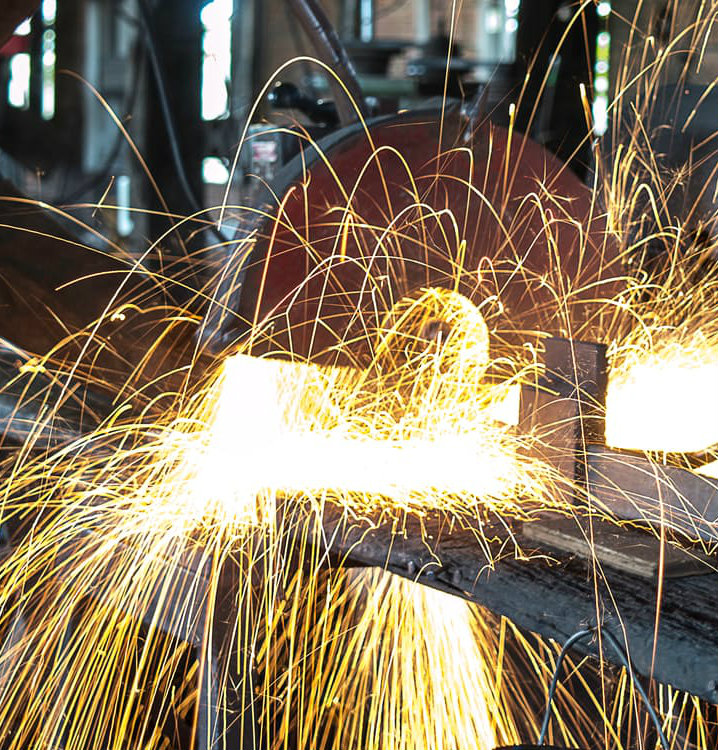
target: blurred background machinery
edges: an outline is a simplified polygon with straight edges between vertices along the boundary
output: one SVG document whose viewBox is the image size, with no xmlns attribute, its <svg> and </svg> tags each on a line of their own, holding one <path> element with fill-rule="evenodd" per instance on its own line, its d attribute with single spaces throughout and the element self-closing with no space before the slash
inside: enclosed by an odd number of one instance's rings
<svg viewBox="0 0 718 750">
<path fill-rule="evenodd" d="M 114 210 L 75 209 L 73 213 L 135 254 L 169 229 L 168 220 L 151 210 L 185 216 L 222 201 L 230 178 L 230 161 L 251 111 L 250 140 L 229 186 L 229 203 L 250 203 L 257 184 L 250 174 L 269 180 L 298 150 L 298 140 L 275 126 L 306 126 L 315 138 L 344 124 L 336 114 L 336 93 L 323 68 L 301 59 L 276 75 L 278 87 L 252 107 L 262 89 L 281 65 L 295 56 L 316 55 L 316 39 L 294 20 L 290 3 L 270 0 L 8 0 L 0 11 L 0 173 L 25 195 L 56 205 L 107 204 Z M 556 154 L 583 179 L 591 172 L 592 148 L 585 136 L 588 111 L 597 137 L 609 127 L 608 103 L 617 89 L 617 72 L 629 33 L 635 4 L 626 0 L 590 2 L 578 17 L 572 4 L 561 0 L 467 0 L 461 4 L 461 21 L 451 36 L 452 3 L 447 0 L 326 0 L 322 6 L 338 33 L 357 74 L 367 115 L 375 116 L 415 108 L 444 95 L 466 102 L 477 102 L 482 114 L 499 124 L 508 124 L 510 105 L 517 105 L 514 126 Z M 691 118 L 687 132 L 679 128 L 663 146 L 671 168 L 686 158 L 687 144 L 700 142 L 714 97 L 701 98 L 718 63 L 709 49 L 688 82 L 682 67 L 685 56 L 676 48 L 672 64 L 706 115 Z M 664 0 L 642 3 L 641 17 L 659 40 L 678 19 L 672 17 Z M 166 254 L 179 254 L 181 241 L 175 232 L 166 238 Z M 671 106 L 692 107 L 666 102 L 664 122 L 674 117 Z M 517 101 L 529 71 L 528 87 Z M 130 139 L 145 162 L 137 160 Z"/>
<path fill-rule="evenodd" d="M 289 6 L 280 0 L 45 0 L 41 3 L 16 0 L 5 5 L 0 20 L 4 45 L 0 53 L 0 173 L 27 195 L 61 205 L 97 202 L 101 196 L 118 210 L 94 213 L 95 226 L 136 250 L 168 228 L 166 220 L 132 212 L 132 206 L 162 210 L 142 165 L 134 158 L 127 140 L 131 137 L 173 213 L 187 216 L 200 206 L 217 205 L 225 191 L 230 159 L 258 93 L 280 65 L 294 56 L 316 54 L 312 40 L 294 20 Z M 569 13 L 558 0 L 520 4 L 519 0 L 472 0 L 462 4 L 461 21 L 451 42 L 447 94 L 468 101 L 484 90 L 481 106 L 496 121 L 504 124 L 530 64 L 549 73 L 548 86 L 529 129 L 529 108 L 520 108 L 517 125 L 584 173 L 590 156 L 585 148 L 574 154 L 586 119 L 576 83 L 584 81 L 596 115 L 596 131 L 604 131 L 608 84 L 608 1 L 588 7 L 581 22 L 568 29 Z M 371 114 L 384 114 L 414 107 L 442 94 L 451 25 L 451 3 L 444 0 L 331 0 L 322 4 L 331 22 L 339 29 Z M 271 130 L 266 123 L 291 125 L 295 121 L 312 126 L 313 136 L 337 127 L 331 84 L 322 68 L 302 60 L 279 73 L 280 90 L 263 99 L 251 122 L 252 143 L 231 186 L 232 202 L 241 202 L 252 189 L 245 177 L 253 173 L 268 178 L 296 152 L 296 140 Z M 569 29 L 561 55 L 551 59 L 557 40 Z"/>
</svg>

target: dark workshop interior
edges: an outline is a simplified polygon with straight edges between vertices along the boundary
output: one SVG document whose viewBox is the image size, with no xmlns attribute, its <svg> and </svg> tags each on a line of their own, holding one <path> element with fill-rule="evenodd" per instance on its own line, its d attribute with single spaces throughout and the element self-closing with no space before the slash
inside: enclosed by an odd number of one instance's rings
<svg viewBox="0 0 718 750">
<path fill-rule="evenodd" d="M 716 750 L 718 741 L 718 1 L 692 0 L 0 0 L 0 750 Z"/>
</svg>

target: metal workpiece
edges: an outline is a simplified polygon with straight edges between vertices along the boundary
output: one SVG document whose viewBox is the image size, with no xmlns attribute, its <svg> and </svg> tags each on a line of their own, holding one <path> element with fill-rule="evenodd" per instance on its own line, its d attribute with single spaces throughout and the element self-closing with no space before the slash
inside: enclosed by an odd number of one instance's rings
<svg viewBox="0 0 718 750">
<path fill-rule="evenodd" d="M 605 345 L 555 337 L 543 339 L 543 369 L 536 382 L 522 385 L 520 396 L 519 429 L 531 439 L 532 453 L 556 469 L 571 482 L 586 486 L 585 450 L 588 444 L 605 442 L 605 406 L 608 370 Z"/>
<path fill-rule="evenodd" d="M 690 540 L 700 541 L 713 545 L 718 544 L 718 480 L 681 468 L 650 460 L 644 455 L 608 449 L 602 446 L 592 445 L 586 450 L 586 464 L 589 495 L 619 519 L 650 524 L 662 528 L 668 533 Z"/>
<path fill-rule="evenodd" d="M 574 487 L 572 502 L 577 505 L 589 504 L 592 509 L 607 513 L 620 521 L 638 522 L 663 529 L 684 539 L 713 543 L 718 543 L 718 481 L 687 469 L 691 457 L 677 465 L 681 457 L 669 455 L 660 460 L 643 453 L 612 448 L 605 445 L 605 422 L 608 369 L 605 345 L 553 337 L 544 340 L 543 370 L 536 382 L 522 386 L 520 401 L 520 428 L 528 437 L 532 454 L 552 467 L 568 481 L 565 489 L 555 489 L 570 495 Z"/>
<path fill-rule="evenodd" d="M 715 704 L 718 700 L 718 587 L 709 567 L 702 567 L 705 574 L 664 578 L 661 591 L 643 570 L 626 570 L 604 565 L 594 557 L 590 541 L 586 543 L 587 554 L 553 549 L 551 544 L 539 543 L 527 531 L 539 521 L 513 531 L 514 541 L 524 552 L 523 558 L 514 554 L 514 543 L 496 560 L 490 560 L 480 547 L 475 530 L 450 528 L 440 515 L 408 520 L 402 534 L 392 523 L 368 524 L 327 513 L 323 520 L 323 537 L 331 540 L 335 559 L 369 567 L 380 566 L 395 574 L 481 605 L 495 614 L 508 617 L 519 627 L 562 643 L 580 629 L 598 624 L 616 634 L 625 633 L 627 649 L 636 672 L 695 695 Z M 616 656 L 606 647 L 603 658 L 612 663 Z M 595 654 L 595 649 L 578 646 L 579 650 Z"/>
</svg>

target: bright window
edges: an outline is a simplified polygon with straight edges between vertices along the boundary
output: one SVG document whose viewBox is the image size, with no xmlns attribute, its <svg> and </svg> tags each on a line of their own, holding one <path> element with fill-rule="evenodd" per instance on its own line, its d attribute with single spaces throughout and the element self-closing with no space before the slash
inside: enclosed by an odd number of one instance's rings
<svg viewBox="0 0 718 750">
<path fill-rule="evenodd" d="M 204 6 L 201 12 L 201 21 L 204 29 L 203 40 L 203 56 L 201 106 L 202 119 L 213 120 L 225 117 L 229 114 L 229 95 L 228 91 L 231 72 L 232 57 L 231 44 L 231 21 L 233 10 L 233 0 L 213 0 Z"/>
</svg>

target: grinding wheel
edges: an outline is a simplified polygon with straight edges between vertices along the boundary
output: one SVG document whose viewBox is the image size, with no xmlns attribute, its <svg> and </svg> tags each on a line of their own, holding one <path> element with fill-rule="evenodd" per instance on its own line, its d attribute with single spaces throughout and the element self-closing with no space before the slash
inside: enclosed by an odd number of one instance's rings
<svg viewBox="0 0 718 750">
<path fill-rule="evenodd" d="M 244 268 L 242 284 L 222 288 L 220 298 L 238 317 L 225 315 L 212 332 L 225 345 L 242 333 L 236 321 L 243 318 L 245 327 L 258 322 L 269 335 L 256 347 L 275 352 L 286 351 L 311 359 L 337 362 L 400 298 L 419 288 L 446 287 L 459 291 L 480 307 L 493 335 L 510 339 L 538 331 L 555 335 L 589 337 L 599 311 L 594 299 L 619 292 L 620 257 L 587 187 L 547 150 L 519 134 L 488 123 L 474 129 L 458 110 L 447 111 L 442 129 L 440 109 L 399 114 L 343 129 L 314 146 L 309 145 L 283 169 L 267 197 L 266 213 L 253 228 L 255 239 Z"/>
</svg>

